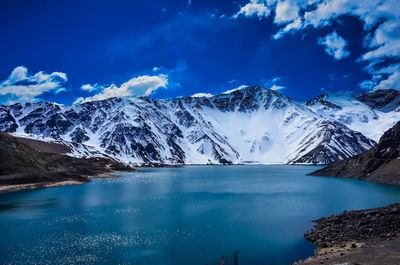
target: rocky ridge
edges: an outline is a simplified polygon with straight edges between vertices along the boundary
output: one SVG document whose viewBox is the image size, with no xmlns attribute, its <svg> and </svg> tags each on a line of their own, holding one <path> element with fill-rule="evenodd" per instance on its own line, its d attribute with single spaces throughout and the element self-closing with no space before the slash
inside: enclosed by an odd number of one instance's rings
<svg viewBox="0 0 400 265">
<path fill-rule="evenodd" d="M 48 102 L 29 103 L 0 106 L 0 130 L 17 135 L 32 135 L 91 146 L 101 153 L 109 155 L 117 160 L 138 165 L 155 163 L 168 164 L 229 164 L 248 163 L 329 164 L 355 155 L 369 149 L 377 143 L 373 140 L 392 125 L 394 120 L 400 120 L 400 114 L 397 110 L 381 107 L 398 104 L 399 95 L 385 96 L 385 91 L 378 96 L 360 100 L 353 96 L 338 99 L 328 95 L 321 96 L 305 104 L 297 102 L 275 91 L 259 86 L 253 86 L 210 97 L 184 97 L 167 100 L 156 100 L 145 97 L 131 99 L 123 98 L 114 98 L 69 106 Z M 361 106 L 361 110 L 354 115 L 345 110 L 353 106 Z M 378 110 L 373 103 L 373 98 L 380 102 Z M 378 128 L 375 123 L 384 124 Z M 373 128 L 373 133 L 367 128 Z"/>
<path fill-rule="evenodd" d="M 336 177 L 360 179 L 373 182 L 400 185 L 400 121 L 394 127 L 385 132 L 375 147 L 361 154 L 339 162 L 311 173 L 309 175 Z"/>
</svg>

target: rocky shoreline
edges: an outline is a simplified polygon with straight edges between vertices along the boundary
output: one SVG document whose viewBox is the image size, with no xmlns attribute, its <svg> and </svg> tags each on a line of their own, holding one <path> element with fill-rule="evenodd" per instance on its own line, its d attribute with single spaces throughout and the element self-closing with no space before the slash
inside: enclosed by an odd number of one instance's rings
<svg viewBox="0 0 400 265">
<path fill-rule="evenodd" d="M 313 230 L 307 232 L 304 237 L 317 246 L 314 256 L 293 264 L 308 264 L 312 265 L 321 264 L 344 264 L 348 265 L 357 264 L 367 265 L 400 264 L 400 204 L 393 204 L 385 207 L 364 210 L 350 211 L 346 211 L 341 214 L 322 218 L 314 221 L 316 224 Z"/>
<path fill-rule="evenodd" d="M 11 182 L 7 184 L 0 184 L 0 193 L 14 192 L 17 191 L 49 188 L 76 185 L 83 184 L 91 182 L 91 179 L 96 178 L 117 178 L 115 174 L 124 171 L 110 171 L 106 173 L 101 173 L 90 176 L 70 176 L 64 179 L 63 176 L 56 176 L 50 177 L 50 181 L 43 181 L 35 183 L 34 182 L 26 183 L 14 184 Z"/>
<path fill-rule="evenodd" d="M 0 186 L 0 193 L 13 192 L 25 190 L 40 189 L 46 188 L 59 187 L 73 185 L 77 185 L 86 183 L 88 182 L 82 182 L 74 180 L 65 180 L 67 181 L 52 182 L 32 183 L 24 184 L 4 185 Z"/>
</svg>

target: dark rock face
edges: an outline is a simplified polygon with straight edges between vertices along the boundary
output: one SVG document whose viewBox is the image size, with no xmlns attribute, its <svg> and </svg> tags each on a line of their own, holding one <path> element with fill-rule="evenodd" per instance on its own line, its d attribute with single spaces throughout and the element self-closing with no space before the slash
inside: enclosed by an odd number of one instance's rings
<svg viewBox="0 0 400 265">
<path fill-rule="evenodd" d="M 310 175 L 350 178 L 360 179 L 375 182 L 400 185 L 400 121 L 395 126 L 384 133 L 379 142 L 378 145 L 367 151 L 361 154 L 339 162 L 317 171 L 310 173 Z"/>
<path fill-rule="evenodd" d="M 92 158 L 90 159 L 75 158 L 55 153 L 46 153 L 37 151 L 22 141 L 3 132 L 0 132 L 0 185 L 30 184 L 33 183 L 49 183 L 71 180 L 82 182 L 89 182 L 88 176 L 93 176 L 102 173 L 110 172 L 113 170 L 134 170 L 112 159 L 99 158 L 101 159 Z M 35 140 L 35 145 L 38 145 L 40 141 Z"/>
<path fill-rule="evenodd" d="M 378 90 L 371 92 L 365 93 L 361 95 L 356 97 L 360 101 L 365 103 L 374 109 L 379 109 L 379 110 L 387 112 L 392 111 L 400 111 L 400 92 L 396 90 L 390 89 L 386 89 L 384 90 Z"/>
<path fill-rule="evenodd" d="M 71 140 L 78 143 L 82 143 L 88 140 L 89 140 L 89 138 L 85 130 L 79 127 L 78 126 L 71 134 Z"/>
<path fill-rule="evenodd" d="M 357 154 L 368 150 L 364 147 L 374 146 L 376 143 L 358 132 L 351 131 L 345 126 L 337 122 L 326 122 L 324 121 L 320 127 L 320 131 L 316 135 L 316 137 L 322 137 L 322 143 L 316 147 L 305 155 L 289 162 L 294 164 L 299 163 L 309 163 L 332 164 L 353 155 L 347 150 L 351 150 Z M 338 146 L 345 146 L 351 145 L 351 148 L 345 149 L 339 149 Z M 337 143 L 333 146 L 326 146 L 331 141 Z M 305 147 L 307 147 L 308 143 L 305 143 Z M 310 138 L 310 142 L 314 141 Z M 362 142 L 362 145 L 357 144 Z"/>
<path fill-rule="evenodd" d="M 341 214 L 322 218 L 314 221 L 316 224 L 313 229 L 305 234 L 304 237 L 320 248 L 324 248 L 347 243 L 350 242 L 366 242 L 370 241 L 394 239 L 396 237 L 400 236 L 400 204 L 394 204 L 385 207 L 373 209 L 354 211 L 346 211 Z"/>
<path fill-rule="evenodd" d="M 14 118 L 11 114 L 9 109 L 4 106 L 0 106 L 0 130 L 6 132 L 12 133 L 15 132 L 18 127 Z"/>
<path fill-rule="evenodd" d="M 379 110 L 385 112 L 396 111 L 400 111 L 400 93 L 398 90 L 390 89 L 383 89 L 364 93 L 360 95 L 348 95 L 351 97 L 369 106 L 374 110 Z M 312 106 L 317 104 L 321 104 L 325 110 L 331 109 L 336 110 L 341 110 L 341 107 L 329 101 L 329 92 L 320 95 L 306 102 L 306 106 Z M 337 92 L 333 92 L 334 94 Z M 339 94 L 342 92 L 338 92 Z"/>
<path fill-rule="evenodd" d="M 313 99 L 309 100 L 306 102 L 306 106 L 312 106 L 318 103 L 322 104 L 324 107 L 324 109 L 334 109 L 339 110 L 343 109 L 339 106 L 326 100 L 326 94 L 322 94 Z"/>
</svg>

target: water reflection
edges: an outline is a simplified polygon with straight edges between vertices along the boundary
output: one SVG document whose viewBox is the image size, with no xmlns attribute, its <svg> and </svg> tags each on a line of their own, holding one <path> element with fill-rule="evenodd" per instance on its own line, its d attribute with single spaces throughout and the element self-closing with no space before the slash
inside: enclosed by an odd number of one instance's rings
<svg viewBox="0 0 400 265">
<path fill-rule="evenodd" d="M 0 204 L 0 212 L 3 211 L 12 211 L 12 210 L 20 207 L 22 206 L 18 203 L 6 203 L 4 204 Z"/>
</svg>

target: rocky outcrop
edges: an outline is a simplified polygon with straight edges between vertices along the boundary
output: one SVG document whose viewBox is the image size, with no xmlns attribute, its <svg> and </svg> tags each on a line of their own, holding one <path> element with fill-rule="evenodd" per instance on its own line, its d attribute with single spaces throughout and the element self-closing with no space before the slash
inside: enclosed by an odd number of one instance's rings
<svg viewBox="0 0 400 265">
<path fill-rule="evenodd" d="M 341 214 L 322 218 L 314 221 L 316 224 L 313 229 L 303 236 L 318 247 L 314 256 L 308 259 L 294 264 L 380 264 L 399 264 L 400 256 L 400 204 L 394 204 L 384 207 L 366 210 L 350 211 L 346 211 Z"/>
<path fill-rule="evenodd" d="M 394 204 L 385 207 L 372 209 L 353 211 L 346 211 L 341 214 L 322 218 L 314 221 L 316 224 L 313 229 L 305 234 L 304 237 L 320 248 L 332 247 L 332 246 L 345 244 L 351 242 L 364 242 L 395 239 L 394 238 L 400 235 L 400 204 Z"/>
<path fill-rule="evenodd" d="M 387 112 L 392 111 L 400 111 L 400 93 L 398 90 L 390 89 L 386 89 L 382 90 L 378 90 L 362 94 L 363 95 L 357 96 L 357 99 L 364 103 L 365 103 L 375 109 L 379 109 L 379 110 Z"/>
<path fill-rule="evenodd" d="M 77 158 L 59 154 L 55 152 L 51 153 L 41 152 L 37 150 L 6 133 L 0 131 L 0 191 L 7 191 L 7 185 L 11 190 L 18 189 L 18 185 L 24 185 L 24 187 L 35 188 L 62 182 L 67 183 L 82 183 L 89 182 L 89 176 L 95 176 L 106 173 L 110 173 L 116 170 L 134 170 L 114 160 L 105 158 L 93 158 L 87 159 L 81 158 Z M 39 146 L 39 141 L 35 141 L 35 146 Z M 48 144 L 44 142 L 44 146 Z"/>
<path fill-rule="evenodd" d="M 367 151 L 361 154 L 342 161 L 311 173 L 309 175 L 321 176 L 338 177 L 359 179 L 373 182 L 391 184 L 400 185 L 400 121 L 395 126 L 384 133 L 379 142 L 378 145 Z"/>
</svg>

